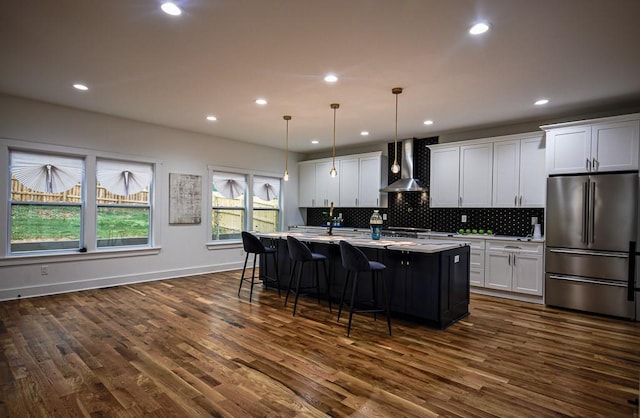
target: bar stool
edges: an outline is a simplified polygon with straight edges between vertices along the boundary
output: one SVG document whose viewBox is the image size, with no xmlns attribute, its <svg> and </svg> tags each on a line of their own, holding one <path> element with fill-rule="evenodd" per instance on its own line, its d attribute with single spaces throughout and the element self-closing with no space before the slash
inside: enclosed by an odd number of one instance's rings
<svg viewBox="0 0 640 418">
<path fill-rule="evenodd" d="M 241 277 L 240 285 L 238 291 L 238 296 L 240 296 L 242 285 L 244 281 L 249 281 L 249 277 L 244 278 L 249 254 L 254 254 L 250 290 L 250 296 L 249 300 L 251 303 L 253 288 L 255 281 L 255 277 L 256 259 L 258 254 L 265 255 L 269 254 L 273 256 L 276 274 L 273 278 L 267 275 L 267 266 L 268 264 L 266 258 L 264 263 L 265 269 L 264 275 L 260 270 L 258 279 L 263 281 L 263 285 L 268 289 L 268 283 L 275 283 L 278 290 L 279 297 L 281 297 L 280 288 L 278 278 L 277 250 L 273 248 L 267 247 L 262 243 L 258 237 L 246 231 L 242 231 L 242 235 L 243 247 L 246 254 L 244 265 Z"/>
<path fill-rule="evenodd" d="M 295 298 L 293 312 L 293 316 L 295 316 L 300 290 L 306 290 L 300 288 L 300 282 L 304 265 L 311 262 L 315 265 L 315 272 L 314 276 L 316 292 L 318 299 L 318 303 L 320 303 L 320 296 L 319 279 L 318 264 L 322 263 L 326 282 L 330 313 L 332 311 L 330 287 L 326 263 L 326 255 L 311 252 L 307 245 L 292 236 L 287 236 L 287 245 L 290 258 L 293 262 L 287 293 L 284 304 L 286 308 L 288 298 L 290 293 L 295 293 Z M 295 283 L 295 289 L 291 288 L 296 270 L 296 266 L 299 266 L 297 277 Z"/>
<path fill-rule="evenodd" d="M 386 267 L 384 264 L 374 261 L 369 261 L 366 255 L 358 248 L 345 241 L 340 241 L 339 243 L 343 267 L 347 270 L 346 278 L 342 293 L 337 321 L 339 322 L 347 288 L 353 273 L 353 284 L 351 296 L 347 335 L 349 337 L 353 313 L 373 313 L 375 321 L 377 313 L 382 312 L 386 313 L 389 333 L 390 337 L 392 335 L 390 314 L 389 310 L 386 283 L 384 279 L 383 272 Z M 359 279 L 359 273 L 365 273 L 371 271 L 371 278 L 373 301 L 373 306 L 368 309 L 354 309 L 354 301 L 357 291 L 357 286 Z M 376 279 L 381 280 L 384 302 L 384 309 L 378 308 Z"/>
</svg>

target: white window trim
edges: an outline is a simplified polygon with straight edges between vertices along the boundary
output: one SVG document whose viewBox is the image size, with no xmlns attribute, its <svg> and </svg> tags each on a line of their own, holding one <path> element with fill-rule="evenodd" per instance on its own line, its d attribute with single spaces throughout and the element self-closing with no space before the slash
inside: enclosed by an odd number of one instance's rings
<svg viewBox="0 0 640 418">
<path fill-rule="evenodd" d="M 5 213 L 5 221 L 0 223 L 0 266 L 11 265 L 28 265 L 43 259 L 53 262 L 62 261 L 85 260 L 158 254 L 161 249 L 161 217 L 156 209 L 164 197 L 161 172 L 163 163 L 159 160 L 143 156 L 115 153 L 77 147 L 72 147 L 40 143 L 39 142 L 0 137 L 0 165 L 7 168 L 0 170 L 0 195 L 5 196 L 0 201 L 0 213 Z M 49 252 L 44 251 L 10 254 L 10 235 L 8 229 L 8 221 L 10 214 L 9 200 L 10 196 L 9 184 L 10 176 L 8 168 L 9 156 L 9 149 L 38 153 L 53 153 L 80 157 L 85 159 L 85 176 L 84 180 L 88 186 L 95 184 L 96 174 L 96 159 L 98 158 L 145 163 L 151 164 L 153 168 L 153 180 L 151 186 L 154 191 L 150 194 L 151 218 L 150 245 L 145 247 L 108 247 L 98 248 L 96 230 L 97 214 L 96 187 L 85 187 L 86 198 L 83 215 L 83 242 L 86 252 L 73 251 L 63 252 L 57 250 Z"/>
<path fill-rule="evenodd" d="M 213 250 L 235 248 L 242 248 L 242 239 L 217 241 L 211 239 L 212 209 L 212 190 L 211 183 L 213 176 L 213 172 L 228 172 L 237 174 L 246 175 L 247 181 L 247 187 L 246 192 L 248 197 L 246 211 L 246 227 L 249 231 L 253 230 L 253 182 L 254 176 L 264 177 L 281 178 L 280 193 L 279 224 L 281 231 L 284 220 L 284 207 L 283 203 L 285 199 L 281 173 L 263 171 L 233 167 L 214 165 L 207 165 L 208 175 L 207 181 L 206 216 L 207 221 L 206 236 L 206 246 L 209 250 Z"/>
</svg>

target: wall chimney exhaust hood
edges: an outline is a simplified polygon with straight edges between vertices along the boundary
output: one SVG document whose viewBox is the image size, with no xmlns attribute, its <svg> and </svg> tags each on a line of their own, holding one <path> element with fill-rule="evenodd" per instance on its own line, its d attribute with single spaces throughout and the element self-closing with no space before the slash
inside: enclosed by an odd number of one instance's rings
<svg viewBox="0 0 640 418">
<path fill-rule="evenodd" d="M 380 190 L 382 192 L 428 192 L 428 187 L 424 186 L 421 182 L 413 177 L 413 138 L 402 140 L 402 152 L 401 175 L 401 179 L 398 180 Z"/>
</svg>

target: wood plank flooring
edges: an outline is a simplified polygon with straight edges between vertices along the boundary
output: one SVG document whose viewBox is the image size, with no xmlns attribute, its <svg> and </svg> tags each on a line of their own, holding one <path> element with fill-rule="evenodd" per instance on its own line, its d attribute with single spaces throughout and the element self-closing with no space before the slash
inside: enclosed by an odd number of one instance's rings
<svg viewBox="0 0 640 418">
<path fill-rule="evenodd" d="M 252 303 L 248 303 L 248 290 L 236 295 L 240 271 L 235 271 L 0 303 L 0 417 L 165 417 L 230 416 L 289 417 L 297 416 L 412 417 L 638 417 L 638 408 L 628 401 L 638 397 L 640 366 L 640 324 L 473 294 L 469 317 L 442 331 L 393 318 L 393 337 L 388 337 L 385 318 L 355 315 L 350 338 L 346 338 L 346 320 L 336 323 L 336 308 L 331 315 L 326 304 L 319 305 L 315 299 L 301 297 L 295 318 L 274 290 L 266 291 L 256 285 Z"/>
</svg>

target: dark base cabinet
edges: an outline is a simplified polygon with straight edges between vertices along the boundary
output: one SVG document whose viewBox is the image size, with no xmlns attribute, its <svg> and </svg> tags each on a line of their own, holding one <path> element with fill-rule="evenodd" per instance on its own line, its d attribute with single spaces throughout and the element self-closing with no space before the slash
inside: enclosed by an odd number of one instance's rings
<svg viewBox="0 0 640 418">
<path fill-rule="evenodd" d="M 381 262 L 388 267 L 384 272 L 390 306 L 393 316 L 411 320 L 433 327 L 443 329 L 468 315 L 470 284 L 469 280 L 470 254 L 469 245 L 434 253 L 428 253 L 367 248 L 360 247 L 370 259 Z M 330 281 L 332 301 L 338 303 L 346 278 L 346 271 L 342 266 L 339 246 L 335 244 L 306 242 L 312 251 L 326 255 Z M 281 289 L 287 291 L 292 264 L 289 258 L 286 240 L 281 239 L 261 238 L 265 244 L 278 250 L 279 285 Z M 371 286 L 364 284 L 358 288 L 357 300 L 372 299 Z M 304 273 L 302 287 L 311 287 L 313 274 L 310 266 Z M 323 297 L 327 297 L 326 287 L 320 270 L 320 290 Z M 272 257 L 267 257 L 268 272 L 271 276 L 275 271 Z M 260 269 L 264 268 L 265 259 L 260 258 Z M 382 288 L 378 287 L 377 292 L 382 296 Z M 314 293 L 315 289 L 311 289 L 310 294 Z"/>
</svg>

